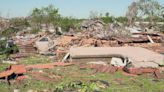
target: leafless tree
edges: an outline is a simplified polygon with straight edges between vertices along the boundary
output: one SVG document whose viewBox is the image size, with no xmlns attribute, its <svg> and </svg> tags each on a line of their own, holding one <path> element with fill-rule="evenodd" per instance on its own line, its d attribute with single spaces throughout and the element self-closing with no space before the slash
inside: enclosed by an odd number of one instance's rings
<svg viewBox="0 0 164 92">
<path fill-rule="evenodd" d="M 137 15 L 137 9 L 138 11 L 137 7 L 137 3 L 135 2 L 134 2 L 128 7 L 128 10 L 126 14 L 126 16 L 128 20 L 128 25 L 133 25 L 134 23 L 134 21 Z"/>
</svg>

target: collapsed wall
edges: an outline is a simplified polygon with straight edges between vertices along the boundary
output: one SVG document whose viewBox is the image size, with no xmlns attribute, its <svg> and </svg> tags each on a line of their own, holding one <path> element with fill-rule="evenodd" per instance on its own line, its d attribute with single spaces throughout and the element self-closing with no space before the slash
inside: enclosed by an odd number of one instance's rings
<svg viewBox="0 0 164 92">
<path fill-rule="evenodd" d="M 134 67 L 154 67 L 163 66 L 164 64 L 164 55 L 160 54 L 157 53 L 140 47 L 79 47 L 77 48 L 71 48 L 70 51 L 70 58 L 71 56 L 72 60 L 75 60 L 84 58 L 113 58 L 111 57 L 124 58 L 124 59 L 128 58 L 131 62 Z"/>
</svg>

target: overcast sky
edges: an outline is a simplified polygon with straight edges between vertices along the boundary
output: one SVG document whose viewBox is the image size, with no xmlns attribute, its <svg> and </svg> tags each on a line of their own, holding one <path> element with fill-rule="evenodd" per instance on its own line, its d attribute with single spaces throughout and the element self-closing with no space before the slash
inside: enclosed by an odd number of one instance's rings
<svg viewBox="0 0 164 92">
<path fill-rule="evenodd" d="M 112 15 L 117 16 L 124 16 L 126 12 L 127 8 L 131 3 L 134 0 L 0 0 L 0 16 L 7 17 L 18 17 L 27 16 L 31 14 L 32 9 L 37 7 L 38 8 L 52 4 L 57 8 L 59 9 L 60 14 L 62 14 L 64 16 L 72 16 L 78 18 L 88 18 L 90 13 L 90 11 L 96 11 L 100 13 L 104 13 L 108 12 Z M 164 0 L 156 0 L 159 1 L 163 6 L 164 4 Z"/>
</svg>

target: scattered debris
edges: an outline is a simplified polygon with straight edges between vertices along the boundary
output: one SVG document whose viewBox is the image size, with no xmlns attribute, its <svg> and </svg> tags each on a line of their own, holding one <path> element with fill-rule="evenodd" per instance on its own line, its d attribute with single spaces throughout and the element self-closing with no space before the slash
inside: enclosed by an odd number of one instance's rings
<svg viewBox="0 0 164 92">
<path fill-rule="evenodd" d="M 51 64 L 37 64 L 35 65 L 29 65 L 25 67 L 28 69 L 51 69 L 55 67 Z"/>
<path fill-rule="evenodd" d="M 22 65 L 12 65 L 7 69 L 5 69 L 7 70 L 0 73 L 0 78 L 4 78 L 8 80 L 11 78 L 11 80 L 14 76 L 14 78 L 19 76 L 16 75 L 22 75 L 27 72 L 26 71 L 26 70 L 24 66 Z"/>
<path fill-rule="evenodd" d="M 155 43 L 154 42 L 150 36 L 148 34 L 147 36 L 151 43 Z"/>
<path fill-rule="evenodd" d="M 53 63 L 45 64 L 27 65 L 29 66 L 19 65 L 12 65 L 7 69 L 4 71 L 0 73 L 0 77 L 1 79 L 4 78 L 8 80 L 9 81 L 10 79 L 14 79 L 19 80 L 19 81 L 27 78 L 28 77 L 24 76 L 25 73 L 29 73 L 31 74 L 36 78 L 40 80 L 49 81 L 53 79 L 45 77 L 44 76 L 40 76 L 41 73 L 35 72 L 27 72 L 30 71 L 32 69 L 50 69 L 55 67 L 53 66 L 68 66 L 74 64 L 72 63 L 56 62 Z M 54 78 L 58 78 L 60 77 L 56 77 Z"/>
<path fill-rule="evenodd" d="M 79 67 L 82 69 L 87 68 L 95 69 L 97 73 L 98 72 L 110 73 L 114 73 L 119 69 L 117 67 L 111 66 L 97 65 L 94 64 L 90 65 L 86 66 L 88 65 L 84 66 Z"/>
<path fill-rule="evenodd" d="M 158 71 L 157 69 L 154 73 L 156 77 L 156 78 L 160 79 L 164 79 L 164 74 L 160 73 L 159 69 Z"/>
<path fill-rule="evenodd" d="M 50 78 L 50 75 L 45 73 L 35 72 L 30 72 L 30 73 L 32 76 L 33 77 L 38 80 L 49 82 L 53 82 L 57 80 L 58 80 L 59 77 L 57 78 L 58 77 L 54 78 Z M 44 76 L 47 75 L 49 76 Z"/>
<path fill-rule="evenodd" d="M 111 65 L 116 66 L 118 67 L 127 65 L 128 62 L 124 61 L 120 58 L 118 58 L 112 57 L 111 61 Z"/>
<path fill-rule="evenodd" d="M 18 64 L 17 63 L 16 61 L 4 61 L 3 59 L 2 63 L 14 64 Z"/>
<path fill-rule="evenodd" d="M 70 55 L 70 53 L 67 53 L 62 60 L 62 62 L 65 62 L 68 58 Z"/>
<path fill-rule="evenodd" d="M 160 70 L 156 68 L 134 68 L 120 67 L 105 65 L 101 65 L 94 64 L 90 65 L 80 66 L 81 69 L 90 68 L 90 69 L 94 69 L 96 72 L 109 73 L 113 74 L 114 73 L 117 71 L 123 71 L 123 74 L 129 76 L 135 76 L 144 74 L 149 73 L 153 74 L 157 77 L 155 78 L 163 79 L 164 77 L 164 75 L 158 71 Z"/>
<path fill-rule="evenodd" d="M 74 63 L 69 63 L 59 62 L 56 62 L 52 63 L 43 64 L 29 65 L 25 67 L 28 69 L 34 69 L 32 68 L 36 69 L 34 68 L 39 69 L 50 69 L 55 67 L 53 66 L 68 66 L 73 64 Z"/>
</svg>

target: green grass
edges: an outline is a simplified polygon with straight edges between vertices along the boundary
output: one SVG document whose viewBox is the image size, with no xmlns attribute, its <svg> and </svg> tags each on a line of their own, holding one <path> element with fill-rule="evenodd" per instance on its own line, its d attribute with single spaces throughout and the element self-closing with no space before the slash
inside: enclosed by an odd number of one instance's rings
<svg viewBox="0 0 164 92">
<path fill-rule="evenodd" d="M 8 64 L 2 63 L 4 64 L 0 63 L 0 72 L 1 72 L 8 68 L 10 65 Z"/>
<path fill-rule="evenodd" d="M 79 66 L 75 65 L 70 65 L 72 66 L 60 67 L 55 67 L 52 69 L 47 69 L 41 70 L 49 75 L 45 75 L 49 77 L 50 77 L 54 75 L 57 75 L 62 77 L 58 79 L 53 82 L 52 81 L 48 82 L 43 81 L 39 81 L 32 77 L 30 76 L 32 75 L 27 73 L 26 75 L 28 75 L 29 79 L 19 82 L 12 82 L 10 86 L 5 83 L 6 82 L 0 81 L 0 91 L 3 92 L 12 92 L 14 91 L 12 90 L 17 88 L 21 90 L 21 92 L 27 92 L 27 90 L 37 90 L 37 92 L 43 92 L 44 89 L 48 90 L 48 92 L 52 92 L 57 88 L 68 90 L 80 90 L 80 92 L 93 92 L 93 90 L 98 89 L 96 90 L 101 90 L 101 92 L 164 92 L 164 80 L 158 80 L 148 76 L 148 77 L 143 76 L 131 77 L 123 75 L 122 72 L 116 72 L 115 74 L 105 73 L 95 73 L 95 70 L 89 69 L 80 69 Z M 38 55 L 30 57 L 23 59 L 21 59 L 20 64 L 31 65 L 29 64 L 48 63 L 53 62 L 53 61 L 44 56 L 41 56 Z M 99 83 L 95 83 L 89 82 L 92 80 L 101 80 L 105 81 L 109 83 L 109 87 L 102 88 L 103 85 Z M 1 64 L 0 69 L 1 72 L 6 67 L 9 65 Z M 82 82 L 82 85 L 76 85 L 76 81 L 77 82 L 80 81 Z M 85 90 L 88 89 L 88 91 Z M 69 92 L 71 91 L 66 91 Z"/>
<path fill-rule="evenodd" d="M 6 59 L 6 55 L 4 54 L 5 55 L 0 55 L 0 60 Z"/>
<path fill-rule="evenodd" d="M 41 64 L 54 62 L 47 57 L 38 55 L 32 55 L 34 56 L 30 56 L 26 58 L 20 60 L 19 63 L 20 64 L 28 65 L 37 64 Z"/>
<path fill-rule="evenodd" d="M 9 64 L 2 63 L 1 59 L 2 60 L 4 60 L 6 56 L 4 55 L 0 55 L 0 68 L 0 72 L 4 71 L 5 69 L 9 67 Z"/>
</svg>

